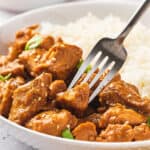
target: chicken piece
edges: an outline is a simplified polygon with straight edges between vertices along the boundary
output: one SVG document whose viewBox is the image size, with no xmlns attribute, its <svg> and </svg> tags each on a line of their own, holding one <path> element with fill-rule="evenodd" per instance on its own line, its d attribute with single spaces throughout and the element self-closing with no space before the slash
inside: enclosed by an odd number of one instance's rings
<svg viewBox="0 0 150 150">
<path fill-rule="evenodd" d="M 43 73 L 32 81 L 29 82 L 21 86 L 20 86 L 14 91 L 13 96 L 13 101 L 11 109 L 9 116 L 9 119 L 19 124 L 21 124 L 23 125 L 26 121 L 32 117 L 42 109 L 43 106 L 47 104 L 47 100 L 49 88 L 49 86 L 52 80 L 52 78 L 51 74 L 45 73 Z"/>
<path fill-rule="evenodd" d="M 47 101 L 46 105 L 43 106 L 40 110 L 40 112 L 44 111 L 57 110 L 57 108 L 56 101 L 54 100 L 49 101 L 48 99 L 48 103 Z"/>
<path fill-rule="evenodd" d="M 72 132 L 74 137 L 76 138 L 74 139 L 80 140 L 91 141 L 95 141 L 97 134 L 96 127 L 94 123 L 90 122 L 86 122 L 79 124 Z"/>
<path fill-rule="evenodd" d="M 41 60 L 41 62 L 36 68 L 34 71 L 35 75 L 39 74 L 43 71 L 52 73 L 54 79 L 67 80 L 72 73 L 76 67 L 76 66 L 81 58 L 82 54 L 82 50 L 79 47 L 72 45 L 61 43 L 57 43 L 59 44 L 54 44 L 56 45 L 52 47 Z"/>
<path fill-rule="evenodd" d="M 88 105 L 89 95 L 90 91 L 89 87 L 87 83 L 83 83 L 81 84 L 74 87 L 74 88 L 64 92 L 60 93 L 58 93 L 56 97 L 56 101 L 61 107 L 66 108 L 72 110 L 76 113 L 79 114 L 87 109 Z"/>
<path fill-rule="evenodd" d="M 0 114 L 6 117 L 8 117 L 9 112 L 12 104 L 13 98 L 12 100 L 13 91 L 19 86 L 23 84 L 24 84 L 25 81 L 24 80 L 22 77 L 15 77 L 17 78 L 12 78 L 5 82 L 1 81 L 0 82 Z"/>
<path fill-rule="evenodd" d="M 134 127 L 134 135 L 135 133 L 134 139 L 135 141 L 144 140 L 149 140 L 150 138 L 150 127 L 144 123 L 138 126 Z"/>
<path fill-rule="evenodd" d="M 102 115 L 100 120 L 99 123 L 100 128 L 104 128 L 108 126 L 108 124 L 123 124 L 127 122 L 128 124 L 133 125 L 137 125 L 142 123 L 146 121 L 146 117 L 141 114 L 140 114 L 135 111 L 134 110 L 125 108 L 123 105 L 117 104 L 116 106 L 112 107 L 111 107 Z"/>
<path fill-rule="evenodd" d="M 46 52 L 44 49 L 32 49 L 34 50 L 24 51 L 19 55 L 19 59 L 20 63 L 22 63 L 25 67 L 25 68 L 31 76 L 34 76 L 34 71 L 35 73 L 36 68 L 39 64 L 41 60 L 41 59 Z"/>
<path fill-rule="evenodd" d="M 9 52 L 8 57 L 9 61 L 12 61 L 17 58 L 19 54 L 23 51 L 25 46 L 29 39 L 30 39 L 35 35 L 36 31 L 36 29 L 40 26 L 36 25 L 32 25 L 32 26 L 25 28 L 21 30 L 16 33 L 16 37 L 15 40 L 9 48 Z"/>
<path fill-rule="evenodd" d="M 55 111 L 49 111 L 43 112 L 37 115 L 27 122 L 25 126 L 30 129 L 35 130 L 40 132 L 45 133 L 50 135 L 61 136 L 62 131 L 68 127 L 72 129 L 76 126 L 77 122 L 77 118 L 68 111 L 66 110 L 59 110 Z"/>
<path fill-rule="evenodd" d="M 17 61 L 19 60 L 14 60 L 16 61 L 6 63 L 6 64 L 0 67 L 0 74 L 3 75 L 7 75 L 11 73 L 13 76 L 20 76 L 24 75 L 24 66 Z"/>
<path fill-rule="evenodd" d="M 54 44 L 54 39 L 52 37 L 48 36 L 47 37 L 43 37 L 43 40 L 40 46 L 40 48 L 33 49 L 28 51 L 24 51 L 19 55 L 19 59 L 20 63 L 22 63 L 25 67 L 26 71 L 27 70 L 33 77 L 35 73 L 35 71 L 37 67 L 41 61 L 42 57 L 46 54 L 47 50 Z M 47 69 L 47 64 L 46 67 Z"/>
<path fill-rule="evenodd" d="M 84 122 L 88 121 L 94 123 L 95 124 L 97 129 L 99 128 L 99 122 L 101 118 L 101 114 L 97 113 L 94 113 L 86 117 L 84 117 L 84 118 L 80 120 L 80 122 Z"/>
<path fill-rule="evenodd" d="M 28 70 L 31 75 L 35 77 L 43 72 L 49 72 L 53 74 L 54 79 L 67 80 L 74 70 L 82 55 L 82 50 L 79 48 L 75 46 L 62 43 L 57 43 L 56 45 L 51 48 L 47 51 L 40 49 L 32 50 L 32 52 L 30 51 L 24 52 L 19 56 L 20 62 L 24 64 Z"/>
<path fill-rule="evenodd" d="M 42 36 L 42 42 L 39 47 L 42 49 L 49 50 L 55 43 L 55 41 L 53 37 L 51 36 Z"/>
<path fill-rule="evenodd" d="M 147 99 L 142 99 L 139 94 L 136 87 L 132 85 L 121 80 L 120 81 L 109 83 L 111 84 L 107 85 L 99 95 L 100 99 L 99 98 L 100 102 L 110 105 L 117 104 L 115 103 L 120 103 L 129 107 L 135 108 L 134 109 L 144 113 L 150 114 L 150 101 Z"/>
<path fill-rule="evenodd" d="M 61 92 L 64 92 L 67 88 L 67 86 L 63 80 L 56 80 L 52 82 L 49 87 L 50 90 L 49 95 L 50 99 L 53 99 L 57 96 L 55 95 Z"/>
<path fill-rule="evenodd" d="M 132 141 L 134 137 L 134 133 L 132 127 L 130 125 L 126 124 L 114 124 L 116 125 L 109 124 L 106 129 L 102 131 L 98 137 L 97 136 L 96 141 L 101 142 L 121 142 Z"/>
</svg>

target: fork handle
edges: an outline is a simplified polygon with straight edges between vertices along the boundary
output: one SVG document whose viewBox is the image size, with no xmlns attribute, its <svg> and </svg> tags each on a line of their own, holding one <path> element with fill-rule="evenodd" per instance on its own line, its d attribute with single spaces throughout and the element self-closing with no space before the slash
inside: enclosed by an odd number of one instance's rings
<svg viewBox="0 0 150 150">
<path fill-rule="evenodd" d="M 150 3 L 150 0 L 144 0 L 144 1 L 137 10 L 133 16 L 132 16 L 127 25 L 125 28 L 117 38 L 118 39 L 116 39 L 118 43 L 119 41 L 119 44 L 122 44 L 125 39 L 129 33 L 132 29 L 139 19 L 144 13 L 148 7 Z"/>
</svg>

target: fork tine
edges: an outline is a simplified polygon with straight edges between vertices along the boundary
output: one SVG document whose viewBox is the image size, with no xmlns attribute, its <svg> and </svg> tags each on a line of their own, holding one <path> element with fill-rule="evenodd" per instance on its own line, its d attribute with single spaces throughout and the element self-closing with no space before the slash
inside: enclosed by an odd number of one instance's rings
<svg viewBox="0 0 150 150">
<path fill-rule="evenodd" d="M 114 64 L 110 71 L 98 86 L 94 91 L 90 97 L 89 99 L 89 103 L 94 99 L 103 88 L 105 86 L 110 82 L 116 73 L 117 72 L 118 72 L 122 65 L 122 63 L 118 64 L 117 62 L 116 64 Z"/>
<path fill-rule="evenodd" d="M 102 52 L 94 65 L 93 67 L 92 65 L 92 68 L 87 75 L 83 81 L 83 82 L 87 82 L 88 81 L 90 77 L 98 67 L 99 65 L 105 57 L 105 56 Z"/>
<path fill-rule="evenodd" d="M 94 51 L 98 49 L 96 47 L 98 46 L 96 45 L 91 52 L 90 52 L 85 60 L 77 72 L 69 86 L 68 89 L 72 88 L 79 79 L 86 69 L 87 67 L 95 56 L 98 54 L 96 53 L 98 52 Z"/>
<path fill-rule="evenodd" d="M 108 57 L 107 61 L 105 63 L 98 73 L 95 77 L 91 82 L 89 85 L 90 88 L 92 88 L 99 79 L 100 77 L 110 65 L 113 61 Z"/>
</svg>

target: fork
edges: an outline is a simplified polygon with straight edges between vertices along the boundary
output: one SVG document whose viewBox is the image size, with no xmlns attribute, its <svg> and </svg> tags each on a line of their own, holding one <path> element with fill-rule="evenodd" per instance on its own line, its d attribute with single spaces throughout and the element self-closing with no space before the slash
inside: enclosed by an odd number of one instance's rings
<svg viewBox="0 0 150 150">
<path fill-rule="evenodd" d="M 69 86 L 68 89 L 72 88 L 79 79 L 86 69 L 87 67 L 90 63 L 93 60 L 96 59 L 96 62 L 94 64 L 92 68 L 88 73 L 82 82 L 87 82 L 91 76 L 101 64 L 102 65 L 100 70 L 91 82 L 90 84 L 89 82 L 89 87 L 92 88 L 99 79 L 102 74 L 107 70 L 109 69 L 109 72 L 104 78 L 101 82 L 96 88 L 91 95 L 89 99 L 89 104 L 98 94 L 113 78 L 117 72 L 118 72 L 125 62 L 127 57 L 127 52 L 123 45 L 123 43 L 125 39 L 134 26 L 145 11 L 148 6 L 150 2 L 150 0 L 144 0 L 143 2 L 129 21 L 127 25 L 118 37 L 114 39 L 110 38 L 103 38 L 100 40 L 98 42 L 91 51 L 77 72 Z M 96 56 L 98 56 L 97 60 L 96 57 Z"/>
</svg>

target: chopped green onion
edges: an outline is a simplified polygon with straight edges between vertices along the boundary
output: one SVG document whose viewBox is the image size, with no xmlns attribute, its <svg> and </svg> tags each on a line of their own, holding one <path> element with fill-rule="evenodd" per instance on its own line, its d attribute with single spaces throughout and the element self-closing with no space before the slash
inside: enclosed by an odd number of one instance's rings
<svg viewBox="0 0 150 150">
<path fill-rule="evenodd" d="M 83 63 L 83 59 L 81 59 L 77 65 L 77 69 L 79 69 Z"/>
<path fill-rule="evenodd" d="M 87 73 L 92 69 L 91 65 L 88 65 L 85 71 L 85 73 Z"/>
<path fill-rule="evenodd" d="M 147 119 L 147 124 L 150 128 L 150 115 Z"/>
<path fill-rule="evenodd" d="M 82 58 L 77 65 L 77 69 L 79 69 L 83 63 L 84 62 Z M 91 65 L 88 65 L 85 71 L 85 73 L 87 73 L 92 69 Z"/>
<path fill-rule="evenodd" d="M 4 76 L 0 75 L 0 80 L 4 82 L 10 79 L 10 78 L 12 74 L 10 72 L 8 75 Z"/>
<path fill-rule="evenodd" d="M 62 131 L 62 137 L 65 138 L 70 139 L 74 139 L 74 138 L 69 128 L 66 128 L 66 129 Z"/>
<path fill-rule="evenodd" d="M 26 44 L 25 46 L 25 50 L 28 50 L 36 48 L 40 45 L 42 41 L 42 37 L 40 35 L 36 35 L 30 39 Z"/>
</svg>

